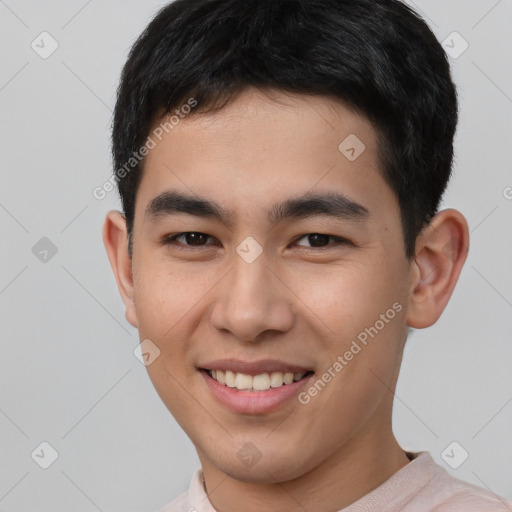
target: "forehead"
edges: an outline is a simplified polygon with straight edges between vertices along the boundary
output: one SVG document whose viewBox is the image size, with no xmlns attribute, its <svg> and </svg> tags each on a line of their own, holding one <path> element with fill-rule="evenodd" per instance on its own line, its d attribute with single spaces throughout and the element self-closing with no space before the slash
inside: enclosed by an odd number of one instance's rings
<svg viewBox="0 0 512 512">
<path fill-rule="evenodd" d="M 316 192 L 336 191 L 363 205 L 393 199 L 393 194 L 382 177 L 378 152 L 378 133 L 367 119 L 338 102 L 324 97 L 289 94 L 281 91 L 248 89 L 230 103 L 218 111 L 185 115 L 156 141 L 155 146 L 146 157 L 137 200 L 137 211 L 145 210 L 150 201 L 167 190 L 179 190 L 190 195 L 207 197 L 237 213 L 249 215 L 289 198 Z"/>
</svg>

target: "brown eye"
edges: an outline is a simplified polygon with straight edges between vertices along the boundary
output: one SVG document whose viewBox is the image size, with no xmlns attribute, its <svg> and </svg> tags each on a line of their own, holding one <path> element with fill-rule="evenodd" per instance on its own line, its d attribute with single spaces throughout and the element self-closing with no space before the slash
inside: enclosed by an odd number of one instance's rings
<svg viewBox="0 0 512 512">
<path fill-rule="evenodd" d="M 347 244 L 351 243 L 347 240 L 336 236 L 318 233 L 310 233 L 312 234 L 303 235 L 298 241 L 306 238 L 310 246 L 298 243 L 298 245 L 302 247 L 321 248 L 339 245 L 342 244 Z M 329 243 L 329 240 L 334 240 L 334 243 Z"/>
<path fill-rule="evenodd" d="M 206 234 L 197 232 L 188 232 L 183 234 L 183 236 L 187 243 L 191 245 L 202 245 L 201 241 L 202 242 L 206 242 L 209 237 Z"/>
<path fill-rule="evenodd" d="M 169 236 L 164 239 L 164 244 L 169 245 L 181 245 L 187 247 L 191 247 L 196 246 L 201 247 L 211 245 L 206 243 L 208 239 L 213 237 L 201 232 L 184 232 Z"/>
<path fill-rule="evenodd" d="M 310 246 L 315 247 L 324 246 L 328 244 L 330 238 L 328 235 L 318 234 L 314 233 L 316 234 L 312 234 L 306 235 L 308 242 L 312 245 Z"/>
</svg>

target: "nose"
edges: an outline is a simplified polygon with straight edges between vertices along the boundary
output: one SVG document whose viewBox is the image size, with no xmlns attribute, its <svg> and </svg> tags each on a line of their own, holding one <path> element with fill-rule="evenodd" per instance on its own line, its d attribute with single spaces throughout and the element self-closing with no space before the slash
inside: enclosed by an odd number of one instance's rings
<svg viewBox="0 0 512 512">
<path fill-rule="evenodd" d="M 293 294 L 288 287 L 268 265 L 268 261 L 262 255 L 252 263 L 248 263 L 235 254 L 233 267 L 217 289 L 210 317 L 212 326 L 221 332 L 231 334 L 233 338 L 243 342 L 259 342 L 271 331 L 283 333 L 291 329 L 295 319 L 295 315 L 292 307 L 293 299 Z"/>
</svg>

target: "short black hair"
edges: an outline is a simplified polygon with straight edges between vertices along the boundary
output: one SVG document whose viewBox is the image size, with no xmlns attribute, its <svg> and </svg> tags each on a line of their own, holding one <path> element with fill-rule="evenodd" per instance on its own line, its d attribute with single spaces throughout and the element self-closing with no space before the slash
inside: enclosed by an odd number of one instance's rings
<svg viewBox="0 0 512 512">
<path fill-rule="evenodd" d="M 379 134 L 379 154 L 383 175 L 397 197 L 400 208 L 406 255 L 410 259 L 414 254 L 417 236 L 437 211 L 451 173 L 453 156 L 453 141 L 458 114 L 456 89 L 452 81 L 448 59 L 440 43 L 420 16 L 400 0 L 176 0 L 159 11 L 133 45 L 122 72 L 112 124 L 112 145 L 114 168 L 129 235 L 129 251 L 131 256 L 136 195 L 143 171 L 144 159 L 133 161 L 133 168 L 127 171 L 126 164 L 145 142 L 154 123 L 193 99 L 195 107 L 191 115 L 219 109 L 233 100 L 246 88 L 277 89 L 293 93 L 322 96 L 336 99 L 368 119 Z"/>
</svg>

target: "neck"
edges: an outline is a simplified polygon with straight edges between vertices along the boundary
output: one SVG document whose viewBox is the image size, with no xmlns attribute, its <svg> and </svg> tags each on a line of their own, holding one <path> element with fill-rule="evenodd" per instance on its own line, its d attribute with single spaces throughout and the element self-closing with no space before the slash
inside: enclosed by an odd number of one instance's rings
<svg viewBox="0 0 512 512">
<path fill-rule="evenodd" d="M 237 480 L 221 471 L 200 453 L 206 488 L 210 502 L 218 512 L 237 512 L 241 510 L 248 512 L 276 512 L 284 510 L 291 512 L 301 512 L 305 510 L 326 511 L 340 510 L 350 505 L 382 484 L 411 461 L 397 443 L 390 426 L 386 429 L 368 428 L 370 432 L 359 432 L 353 439 L 311 470 L 297 478 L 285 482 L 256 483 Z M 272 472 L 270 467 L 268 471 L 269 477 Z"/>
</svg>

